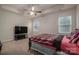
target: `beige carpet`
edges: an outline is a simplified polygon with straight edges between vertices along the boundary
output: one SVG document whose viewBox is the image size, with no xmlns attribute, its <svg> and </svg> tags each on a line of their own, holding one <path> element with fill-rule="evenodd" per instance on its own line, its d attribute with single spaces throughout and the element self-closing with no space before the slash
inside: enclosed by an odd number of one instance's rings
<svg viewBox="0 0 79 59">
<path fill-rule="evenodd" d="M 28 46 L 29 48 L 28 41 L 30 40 L 26 39 L 21 39 L 23 40 L 11 41 L 10 41 L 3 43 L 2 52 L 1 50 L 1 55 L 29 55 L 28 50 Z"/>
</svg>

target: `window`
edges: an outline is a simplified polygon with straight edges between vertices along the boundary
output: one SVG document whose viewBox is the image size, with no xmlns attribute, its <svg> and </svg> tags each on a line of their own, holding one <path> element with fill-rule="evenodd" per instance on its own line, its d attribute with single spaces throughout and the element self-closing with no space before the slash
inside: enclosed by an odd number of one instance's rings
<svg viewBox="0 0 79 59">
<path fill-rule="evenodd" d="M 33 23 L 33 30 L 34 32 L 38 32 L 40 29 L 40 24 L 39 20 L 34 20 Z"/>
<path fill-rule="evenodd" d="M 66 34 L 66 33 L 70 33 L 71 31 L 72 23 L 71 16 L 63 16 L 59 17 L 59 22 L 58 20 L 59 26 L 58 24 L 59 29 L 59 33 Z"/>
</svg>

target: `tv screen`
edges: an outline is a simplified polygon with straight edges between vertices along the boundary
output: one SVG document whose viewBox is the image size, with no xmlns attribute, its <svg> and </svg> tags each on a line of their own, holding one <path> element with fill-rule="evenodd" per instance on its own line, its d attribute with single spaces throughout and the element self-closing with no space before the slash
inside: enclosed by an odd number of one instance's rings
<svg viewBox="0 0 79 59">
<path fill-rule="evenodd" d="M 15 26 L 15 34 L 27 33 L 27 27 L 23 26 Z"/>
</svg>

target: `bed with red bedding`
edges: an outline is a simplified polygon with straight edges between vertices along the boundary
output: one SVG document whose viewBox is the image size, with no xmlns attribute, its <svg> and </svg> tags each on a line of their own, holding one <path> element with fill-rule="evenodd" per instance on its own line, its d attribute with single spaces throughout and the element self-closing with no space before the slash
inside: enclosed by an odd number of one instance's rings
<svg viewBox="0 0 79 59">
<path fill-rule="evenodd" d="M 74 38 L 72 40 L 70 39 L 66 36 L 59 35 L 49 34 L 44 34 L 36 35 L 32 37 L 29 38 L 31 43 L 31 49 L 35 50 L 44 54 L 51 55 L 56 53 L 56 51 L 60 50 L 58 51 L 62 51 L 68 54 L 77 54 L 75 55 L 79 54 L 79 34 L 77 33 L 75 37 L 74 35 Z M 73 36 L 72 35 L 72 37 L 73 37 Z M 76 38 L 77 38 L 77 39 L 76 40 Z M 75 44 L 75 42 L 76 42 L 76 43 Z"/>
<path fill-rule="evenodd" d="M 56 48 L 54 46 L 53 48 L 53 43 L 54 39 L 58 37 L 60 35 L 48 34 L 39 34 L 41 35 L 36 35 L 32 37 L 28 38 L 31 40 L 31 49 L 33 49 L 40 52 L 44 54 L 54 54 L 56 52 Z"/>
</svg>

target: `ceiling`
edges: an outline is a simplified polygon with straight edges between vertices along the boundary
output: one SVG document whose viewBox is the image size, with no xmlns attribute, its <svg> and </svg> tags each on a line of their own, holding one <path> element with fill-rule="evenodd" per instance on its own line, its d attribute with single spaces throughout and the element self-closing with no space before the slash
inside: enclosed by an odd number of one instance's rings
<svg viewBox="0 0 79 59">
<path fill-rule="evenodd" d="M 67 5 L 69 4 L 3 4 L 1 5 L 0 6 L 1 8 L 18 14 L 23 14 L 28 15 L 28 10 L 31 10 L 32 6 L 36 7 L 35 8 L 35 10 L 41 10 L 43 12 L 39 15 L 44 14 L 58 11 L 59 10 L 65 10 L 66 9 L 75 7 L 77 5 L 71 4 Z"/>
</svg>

